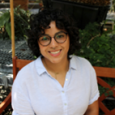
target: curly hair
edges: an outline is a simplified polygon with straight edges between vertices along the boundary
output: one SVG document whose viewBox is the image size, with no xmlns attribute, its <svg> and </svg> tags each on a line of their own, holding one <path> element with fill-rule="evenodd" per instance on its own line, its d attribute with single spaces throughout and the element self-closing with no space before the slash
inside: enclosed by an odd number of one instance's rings
<svg viewBox="0 0 115 115">
<path fill-rule="evenodd" d="M 40 10 L 38 14 L 31 15 L 30 22 L 30 29 L 28 33 L 29 34 L 28 37 L 28 45 L 30 49 L 31 49 L 33 54 L 37 57 L 43 54 L 40 53 L 40 52 L 38 44 L 38 40 L 41 35 L 45 34 L 45 29 L 47 29 L 51 21 L 55 21 L 56 23 L 56 27 L 59 29 L 63 29 L 68 33 L 70 40 L 70 47 L 68 52 L 68 56 L 74 53 L 74 51 L 78 50 L 79 48 L 80 50 L 79 36 L 79 32 L 73 20 L 70 16 L 63 12 L 63 10 L 57 9 L 44 9 Z"/>
</svg>

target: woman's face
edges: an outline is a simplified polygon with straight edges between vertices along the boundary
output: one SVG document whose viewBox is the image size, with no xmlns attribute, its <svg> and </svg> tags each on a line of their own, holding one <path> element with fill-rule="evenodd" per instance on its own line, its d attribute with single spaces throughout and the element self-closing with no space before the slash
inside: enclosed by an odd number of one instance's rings
<svg viewBox="0 0 115 115">
<path fill-rule="evenodd" d="M 65 32 L 66 32 L 65 30 L 61 30 L 56 27 L 56 25 L 55 21 L 52 21 L 49 26 L 51 27 L 45 30 L 45 34 L 49 35 L 51 38 L 52 36 L 50 44 L 46 46 L 41 45 L 40 42 L 41 41 L 38 41 L 38 43 L 40 50 L 41 53 L 44 57 L 45 61 L 47 61 L 51 63 L 61 63 L 66 60 L 68 59 L 69 42 L 69 37 L 67 33 L 66 39 L 67 38 L 64 43 L 57 43 L 54 38 L 55 34 L 62 31 Z M 45 39 L 47 40 L 44 36 L 44 41 Z M 39 40 L 41 40 L 43 39 L 39 38 Z"/>
</svg>

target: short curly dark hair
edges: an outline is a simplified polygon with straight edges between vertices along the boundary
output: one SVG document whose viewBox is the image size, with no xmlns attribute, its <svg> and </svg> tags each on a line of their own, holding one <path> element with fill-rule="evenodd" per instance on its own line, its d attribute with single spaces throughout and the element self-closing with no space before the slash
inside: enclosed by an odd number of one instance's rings
<svg viewBox="0 0 115 115">
<path fill-rule="evenodd" d="M 38 44 L 38 40 L 41 35 L 45 34 L 45 29 L 48 28 L 49 25 L 51 21 L 55 21 L 56 23 L 56 27 L 59 29 L 63 29 L 68 33 L 70 40 L 70 46 L 68 54 L 68 56 L 72 54 L 77 50 L 80 49 L 79 36 L 79 32 L 73 20 L 70 16 L 63 12 L 63 10 L 57 9 L 43 9 L 41 10 L 40 10 L 38 14 L 35 14 L 31 16 L 30 21 L 30 29 L 28 33 L 29 34 L 28 37 L 28 45 L 31 50 L 32 50 L 33 54 L 37 57 L 41 55 L 40 52 Z"/>
</svg>

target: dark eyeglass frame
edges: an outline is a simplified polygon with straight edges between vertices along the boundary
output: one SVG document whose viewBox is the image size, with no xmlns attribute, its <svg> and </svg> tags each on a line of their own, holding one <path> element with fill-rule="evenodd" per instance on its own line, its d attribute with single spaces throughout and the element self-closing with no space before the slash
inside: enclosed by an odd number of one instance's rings
<svg viewBox="0 0 115 115">
<path fill-rule="evenodd" d="M 55 37 L 52 37 L 47 34 L 45 34 L 39 37 L 39 38 L 43 36 L 48 36 L 50 38 L 50 42 L 46 45 L 44 45 L 40 43 L 40 39 L 38 40 L 39 42 L 42 46 L 48 46 L 51 42 L 52 38 L 54 38 L 56 42 L 60 44 L 64 43 L 67 39 L 67 32 L 61 31 L 57 32 L 54 36 Z M 60 42 L 56 41 L 56 37 L 55 39 L 56 35 L 60 34 L 58 33 L 65 33 L 66 34 L 66 38 L 64 42 Z"/>
</svg>

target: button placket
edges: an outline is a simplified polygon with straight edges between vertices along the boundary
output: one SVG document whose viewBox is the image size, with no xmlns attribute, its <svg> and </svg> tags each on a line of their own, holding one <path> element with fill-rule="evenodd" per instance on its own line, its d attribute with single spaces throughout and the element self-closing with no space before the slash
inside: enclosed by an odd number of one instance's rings
<svg viewBox="0 0 115 115">
<path fill-rule="evenodd" d="M 64 93 L 64 91 L 61 92 Z"/>
<path fill-rule="evenodd" d="M 66 88 L 67 88 L 70 77 L 70 71 L 68 71 L 66 75 L 64 87 L 62 88 L 61 92 L 63 104 L 64 115 L 68 115 L 67 110 L 68 106 L 68 102 L 66 94 Z"/>
<path fill-rule="evenodd" d="M 66 75 L 64 87 L 67 87 L 69 81 L 70 73 L 68 71 Z"/>
<path fill-rule="evenodd" d="M 65 89 L 64 87 L 63 90 L 61 90 L 62 99 L 63 103 L 64 115 L 67 115 L 67 99 Z"/>
</svg>

